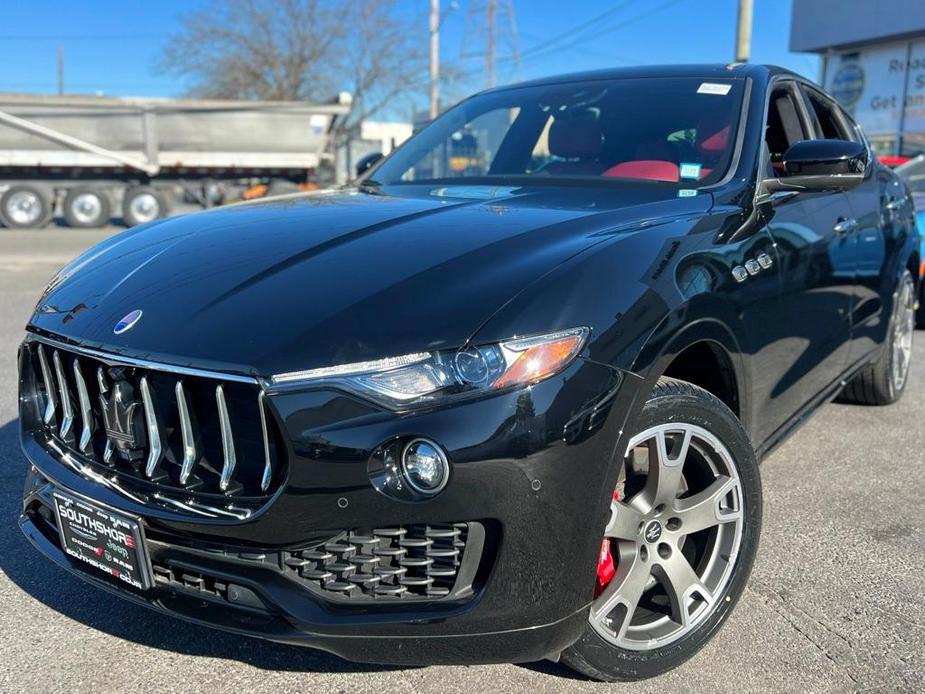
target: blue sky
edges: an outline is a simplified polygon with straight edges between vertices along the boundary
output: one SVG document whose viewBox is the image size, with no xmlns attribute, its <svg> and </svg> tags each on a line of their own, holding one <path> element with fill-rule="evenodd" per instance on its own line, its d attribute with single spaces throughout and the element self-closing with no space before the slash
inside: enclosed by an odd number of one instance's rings
<svg viewBox="0 0 925 694">
<path fill-rule="evenodd" d="M 0 70 L 0 92 L 54 92 L 56 88 L 56 48 L 62 45 L 65 57 L 65 85 L 68 92 L 142 96 L 180 96 L 186 86 L 175 78 L 156 72 L 155 63 L 180 14 L 196 3 L 192 0 L 84 0 L 80 2 L 33 0 L 5 3 L 0 43 L 3 66 Z M 499 30 L 499 82 L 571 71 L 614 66 L 660 63 L 729 62 L 733 53 L 737 0 L 613 0 L 609 1 L 511 0 L 515 9 L 522 61 L 519 75 L 514 66 L 508 30 Z M 791 3 L 787 0 L 755 0 L 752 46 L 752 61 L 781 64 L 815 79 L 819 76 L 816 56 L 788 52 Z M 457 63 L 463 53 L 477 53 L 485 47 L 480 36 L 467 31 L 470 5 L 480 0 L 460 0 L 458 9 L 448 15 L 443 25 L 442 60 Z M 419 20 L 422 44 L 427 45 L 426 0 L 398 0 L 402 11 Z M 483 87 L 483 58 L 469 57 L 463 65 L 473 76 L 460 90 L 470 91 Z M 610 16 L 592 23 L 574 41 L 572 30 L 611 10 Z M 498 22 L 507 21 L 502 12 Z"/>
</svg>

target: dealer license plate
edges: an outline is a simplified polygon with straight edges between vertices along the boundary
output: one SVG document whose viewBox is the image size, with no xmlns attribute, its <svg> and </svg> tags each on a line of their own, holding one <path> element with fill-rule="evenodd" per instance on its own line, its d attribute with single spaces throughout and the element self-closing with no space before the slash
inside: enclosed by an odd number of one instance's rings
<svg viewBox="0 0 925 694">
<path fill-rule="evenodd" d="M 75 497 L 56 489 L 53 493 L 58 524 L 63 548 L 68 555 L 138 589 L 147 589 L 150 585 L 150 574 L 139 520 L 109 510 Z"/>
</svg>

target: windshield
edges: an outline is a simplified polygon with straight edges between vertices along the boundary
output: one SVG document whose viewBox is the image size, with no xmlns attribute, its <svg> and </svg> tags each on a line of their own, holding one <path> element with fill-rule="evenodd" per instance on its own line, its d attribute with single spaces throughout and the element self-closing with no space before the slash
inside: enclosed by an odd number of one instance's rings
<svg viewBox="0 0 925 694">
<path fill-rule="evenodd" d="M 372 183 L 387 185 L 407 183 L 450 184 L 486 179 L 497 184 L 577 179 L 595 183 L 631 179 L 692 188 L 722 180 L 731 162 L 742 99 L 742 81 L 733 79 L 710 81 L 691 78 L 633 78 L 522 87 L 477 95 L 447 112 L 406 143 L 372 173 Z"/>
</svg>

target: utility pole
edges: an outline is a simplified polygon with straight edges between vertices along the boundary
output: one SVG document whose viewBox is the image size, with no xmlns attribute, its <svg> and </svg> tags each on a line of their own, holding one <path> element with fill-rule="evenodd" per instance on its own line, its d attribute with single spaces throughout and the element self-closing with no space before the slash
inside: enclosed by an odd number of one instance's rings
<svg viewBox="0 0 925 694">
<path fill-rule="evenodd" d="M 752 8 L 753 4 L 752 0 L 739 0 L 738 5 L 738 15 L 735 56 L 735 62 L 748 62 L 750 54 L 750 41 L 752 21 Z"/>
<path fill-rule="evenodd" d="M 62 46 L 57 46 L 57 70 L 58 92 L 60 96 L 64 96 L 64 55 Z"/>
<path fill-rule="evenodd" d="M 496 30 L 497 0 L 487 0 L 486 15 L 486 64 L 487 86 L 493 88 L 496 84 Z"/>
<path fill-rule="evenodd" d="M 440 12 L 440 0 L 430 0 L 429 26 L 430 40 L 430 88 L 429 93 L 430 103 L 429 114 L 431 119 L 436 118 L 439 113 L 439 44 Z"/>
</svg>

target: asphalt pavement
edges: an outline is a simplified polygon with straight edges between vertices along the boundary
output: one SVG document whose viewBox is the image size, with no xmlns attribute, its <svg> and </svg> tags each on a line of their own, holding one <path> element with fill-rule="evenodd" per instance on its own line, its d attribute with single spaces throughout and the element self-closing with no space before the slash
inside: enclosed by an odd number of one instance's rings
<svg viewBox="0 0 925 694">
<path fill-rule="evenodd" d="M 220 633 L 159 615 L 96 590 L 42 558 L 21 535 L 17 525 L 25 466 L 17 435 L 15 354 L 27 318 L 50 275 L 77 253 L 115 230 L 85 231 L 55 228 L 29 232 L 0 230 L 0 692 L 232 691 L 405 692 L 623 692 L 775 692 L 925 691 L 925 391 L 925 332 L 918 332 L 910 386 L 901 403 L 883 408 L 829 404 L 763 464 L 765 522 L 760 549 L 750 585 L 726 626 L 698 656 L 670 674 L 633 685 L 604 685 L 588 682 L 555 663 L 402 669 L 353 664 L 323 653 Z"/>
</svg>

